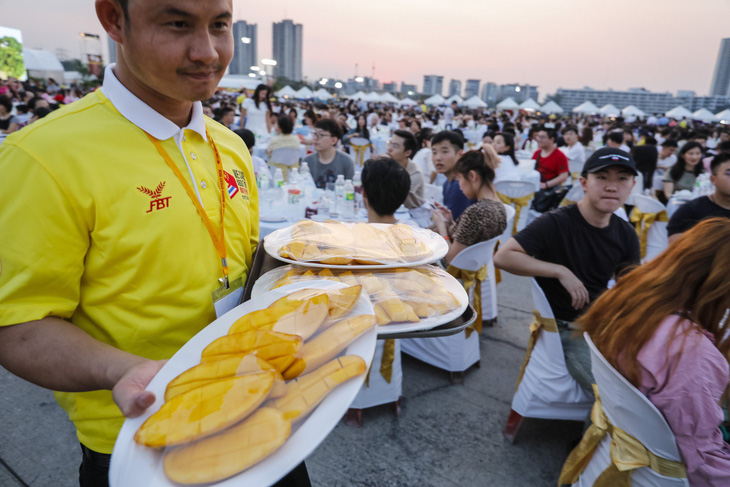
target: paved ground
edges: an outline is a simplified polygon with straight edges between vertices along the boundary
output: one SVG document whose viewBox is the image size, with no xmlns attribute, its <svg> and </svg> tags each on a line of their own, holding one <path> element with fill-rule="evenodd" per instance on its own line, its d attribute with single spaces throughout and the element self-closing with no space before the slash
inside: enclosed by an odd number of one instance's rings
<svg viewBox="0 0 730 487">
<path fill-rule="evenodd" d="M 499 323 L 481 336 L 481 368 L 468 371 L 463 385 L 450 385 L 448 373 L 403 356 L 404 402 L 400 417 L 396 419 L 388 406 L 364 410 L 362 428 L 348 427 L 341 423 L 307 461 L 313 485 L 330 487 L 349 486 L 398 486 L 441 487 L 522 486 L 529 487 L 554 486 L 570 444 L 578 438 L 582 427 L 581 423 L 559 421 L 525 420 L 514 446 L 503 439 L 501 432 L 508 414 L 517 375 L 524 355 L 532 306 L 528 279 L 505 274 L 499 289 Z M 49 392 L 16 378 L 0 367 L 0 486 L 76 486 L 80 452 L 72 426 Z"/>
</svg>

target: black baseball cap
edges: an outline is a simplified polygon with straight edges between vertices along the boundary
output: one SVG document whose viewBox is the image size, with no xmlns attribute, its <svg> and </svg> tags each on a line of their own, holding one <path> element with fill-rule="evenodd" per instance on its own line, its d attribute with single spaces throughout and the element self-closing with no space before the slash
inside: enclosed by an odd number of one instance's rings
<svg viewBox="0 0 730 487">
<path fill-rule="evenodd" d="M 588 159 L 584 166 L 583 173 L 594 173 L 611 166 L 621 166 L 630 169 L 634 175 L 638 175 L 635 162 L 629 153 L 616 148 L 605 147 L 595 151 Z"/>
</svg>

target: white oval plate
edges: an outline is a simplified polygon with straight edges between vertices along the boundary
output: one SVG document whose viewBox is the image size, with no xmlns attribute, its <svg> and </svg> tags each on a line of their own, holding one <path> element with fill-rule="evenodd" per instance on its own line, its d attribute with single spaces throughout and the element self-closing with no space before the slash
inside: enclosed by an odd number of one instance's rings
<svg viewBox="0 0 730 487">
<path fill-rule="evenodd" d="M 436 327 L 450 322 L 460 317 L 469 305 L 468 295 L 460 282 L 442 269 L 433 269 L 439 273 L 441 280 L 446 290 L 452 293 L 459 302 L 459 307 L 443 315 L 422 319 L 417 323 L 405 322 L 396 323 L 376 327 L 379 338 L 386 338 L 391 335 L 409 332 L 429 330 Z M 291 266 L 280 266 L 259 277 L 253 287 L 251 293 L 252 299 L 270 291 L 277 281 L 289 270 Z M 320 282 L 323 278 L 317 278 L 307 282 Z M 302 284 L 300 281 L 295 284 Z M 281 286 L 285 288 L 289 286 Z"/>
<path fill-rule="evenodd" d="M 240 305 L 216 320 L 198 333 L 173 356 L 151 381 L 146 390 L 154 392 L 157 400 L 141 417 L 125 420 L 114 447 L 111 459 L 109 478 L 111 487 L 142 487 L 146 486 L 165 487 L 180 487 L 165 476 L 162 463 L 164 450 L 158 450 L 141 446 L 135 443 L 133 439 L 135 433 L 145 420 L 160 408 L 164 401 L 164 394 L 167 384 L 182 372 L 200 363 L 201 351 L 214 340 L 226 334 L 235 321 L 249 312 L 264 308 L 292 291 L 305 288 L 331 289 L 347 286 L 343 283 L 328 281 L 309 281 L 281 287 Z M 364 374 L 340 385 L 331 392 L 303 423 L 294 426 L 291 435 L 279 449 L 263 460 L 235 476 L 214 484 L 198 484 L 230 487 L 237 486 L 255 487 L 272 485 L 306 459 L 327 436 L 343 416 L 358 393 L 365 379 Z M 345 350 L 345 355 L 360 355 L 369 368 L 373 358 L 377 333 L 377 326 L 362 335 Z M 367 294 L 363 294 L 349 315 L 375 314 Z"/>
<path fill-rule="evenodd" d="M 291 240 L 291 231 L 294 225 L 291 225 L 284 228 L 276 230 L 267 236 L 264 241 L 264 249 L 270 256 L 280 261 L 305 267 L 318 268 L 345 269 L 386 269 L 402 267 L 413 267 L 433 263 L 443 258 L 447 253 L 449 248 L 444 238 L 436 233 L 426 229 L 411 227 L 415 235 L 419 237 L 422 242 L 431 249 L 432 253 L 429 257 L 416 261 L 405 263 L 401 263 L 366 265 L 351 264 L 353 265 L 342 265 L 324 264 L 312 262 L 307 262 L 297 261 L 279 256 L 279 250 Z M 381 230 L 385 230 L 390 224 L 383 224 L 373 223 L 372 225 Z"/>
</svg>

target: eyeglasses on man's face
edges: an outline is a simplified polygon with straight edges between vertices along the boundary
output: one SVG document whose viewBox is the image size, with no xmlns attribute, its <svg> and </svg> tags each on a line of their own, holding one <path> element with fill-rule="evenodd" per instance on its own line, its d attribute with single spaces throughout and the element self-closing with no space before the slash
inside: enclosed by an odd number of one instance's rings
<svg viewBox="0 0 730 487">
<path fill-rule="evenodd" d="M 329 132 L 323 131 L 317 131 L 313 132 L 313 138 L 318 139 L 325 137 L 333 137 Z"/>
</svg>

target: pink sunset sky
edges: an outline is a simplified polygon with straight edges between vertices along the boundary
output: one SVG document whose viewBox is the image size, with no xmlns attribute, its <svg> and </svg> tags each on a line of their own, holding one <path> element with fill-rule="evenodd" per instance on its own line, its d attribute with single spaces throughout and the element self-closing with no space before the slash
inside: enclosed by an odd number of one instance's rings
<svg viewBox="0 0 730 487">
<path fill-rule="evenodd" d="M 312 82 L 322 76 L 346 79 L 355 75 L 355 63 L 359 64 L 358 75 L 370 75 L 374 63 L 376 79 L 382 82 L 403 81 L 422 87 L 424 74 L 444 75 L 444 92 L 450 79 L 478 79 L 500 83 L 518 82 L 539 85 L 540 99 L 560 88 L 592 87 L 596 89 L 642 87 L 655 91 L 693 90 L 704 96 L 709 90 L 721 39 L 730 36 L 730 0 L 613 0 L 609 2 L 590 0 L 460 0 L 456 1 L 410 0 L 325 1 L 321 0 L 234 0 L 234 19 L 258 24 L 259 59 L 271 56 L 272 22 L 288 18 L 304 26 L 303 74 Z M 0 25 L 22 29 L 25 46 L 50 50 L 65 49 L 70 57 L 80 56 L 80 32 L 104 34 L 94 12 L 94 0 L 0 0 Z M 105 35 L 102 50 L 106 54 Z"/>
</svg>

